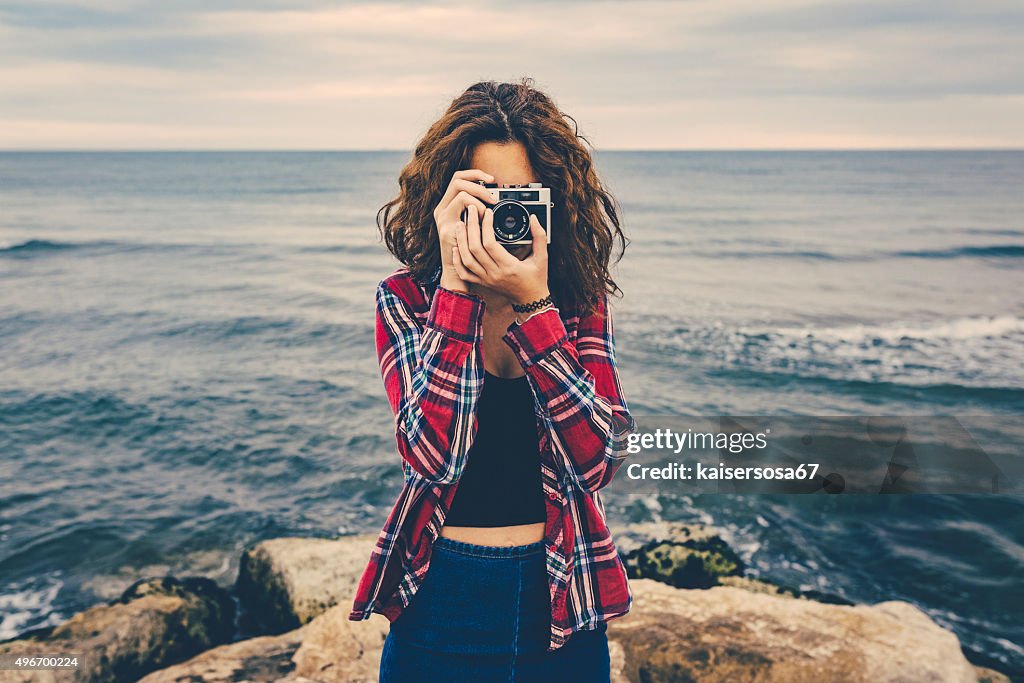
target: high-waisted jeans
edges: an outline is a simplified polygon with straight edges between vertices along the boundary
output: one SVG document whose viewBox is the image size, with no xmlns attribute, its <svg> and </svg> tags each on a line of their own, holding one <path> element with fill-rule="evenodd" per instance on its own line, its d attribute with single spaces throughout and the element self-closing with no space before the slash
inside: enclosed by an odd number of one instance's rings
<svg viewBox="0 0 1024 683">
<path fill-rule="evenodd" d="M 605 622 L 600 622 L 597 629 L 575 632 L 561 648 L 547 652 L 550 629 L 550 609 L 544 541 L 509 547 L 484 546 L 438 537 L 434 543 L 428 572 L 408 607 L 393 621 L 383 649 L 380 671 L 380 683 L 429 683 L 433 682 L 484 683 L 513 682 L 608 683 L 610 665 Z"/>
</svg>

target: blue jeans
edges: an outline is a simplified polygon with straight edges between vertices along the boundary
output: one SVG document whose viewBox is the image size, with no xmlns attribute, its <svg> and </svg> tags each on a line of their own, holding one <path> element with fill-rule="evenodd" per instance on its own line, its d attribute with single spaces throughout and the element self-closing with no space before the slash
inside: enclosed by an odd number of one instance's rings
<svg viewBox="0 0 1024 683">
<path fill-rule="evenodd" d="M 597 629 L 575 632 L 561 648 L 547 652 L 550 629 L 550 605 L 544 541 L 509 547 L 481 546 L 438 536 L 433 546 L 429 570 L 409 606 L 393 621 L 382 650 L 380 683 L 430 682 L 487 683 L 510 682 L 607 683 L 611 677 L 605 622 L 599 623 Z"/>
</svg>

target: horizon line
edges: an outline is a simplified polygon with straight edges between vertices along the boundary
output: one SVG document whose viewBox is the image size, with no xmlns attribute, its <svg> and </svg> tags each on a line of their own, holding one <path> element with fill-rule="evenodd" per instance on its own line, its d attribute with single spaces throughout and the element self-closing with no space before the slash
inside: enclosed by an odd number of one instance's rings
<svg viewBox="0 0 1024 683">
<path fill-rule="evenodd" d="M 313 153 L 411 153 L 413 148 L 246 148 L 145 148 L 82 148 L 69 147 L 65 148 L 0 148 L 0 153 L 165 153 Z M 656 153 L 699 152 L 905 152 L 1002 151 L 1024 151 L 1024 146 L 1014 147 L 935 147 L 756 147 L 742 148 L 720 147 L 652 148 L 591 148 L 591 152 L 633 152 Z"/>
</svg>

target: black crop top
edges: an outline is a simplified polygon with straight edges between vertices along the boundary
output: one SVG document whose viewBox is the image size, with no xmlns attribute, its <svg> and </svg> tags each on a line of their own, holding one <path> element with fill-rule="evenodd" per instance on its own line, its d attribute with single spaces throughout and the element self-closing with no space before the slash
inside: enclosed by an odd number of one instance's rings
<svg viewBox="0 0 1024 683">
<path fill-rule="evenodd" d="M 467 454 L 467 462 L 456 485 L 456 491 L 445 521 L 453 526 L 492 527 L 542 522 L 547 518 L 542 486 L 539 444 L 533 394 L 527 377 L 502 378 L 485 371 L 485 378 L 477 406 L 477 431 L 474 442 Z"/>
</svg>

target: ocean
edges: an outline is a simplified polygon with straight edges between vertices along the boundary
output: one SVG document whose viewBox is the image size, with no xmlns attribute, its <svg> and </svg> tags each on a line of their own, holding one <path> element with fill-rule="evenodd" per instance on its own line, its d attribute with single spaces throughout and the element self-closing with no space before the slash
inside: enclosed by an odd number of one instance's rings
<svg viewBox="0 0 1024 683">
<path fill-rule="evenodd" d="M 6 153 L 0 163 L 0 639 L 62 620 L 148 575 L 200 573 L 229 586 L 243 546 L 274 536 L 378 532 L 403 478 L 373 343 L 374 286 L 397 265 L 378 240 L 374 213 L 393 194 L 406 152 Z M 1013 421 L 1024 409 L 1024 151 L 874 152 L 602 152 L 597 168 L 620 203 L 629 246 L 615 273 L 625 296 L 613 302 L 623 393 L 635 415 L 998 415 Z M 863 602 L 906 599 L 958 634 L 970 659 L 1024 678 L 1024 500 L 1018 495 L 818 496 L 744 495 L 617 495 L 614 481 L 603 496 L 612 521 L 673 519 L 716 524 L 758 576 Z M 1020 454 L 1021 434 L 1013 429 L 1002 436 Z"/>
</svg>

